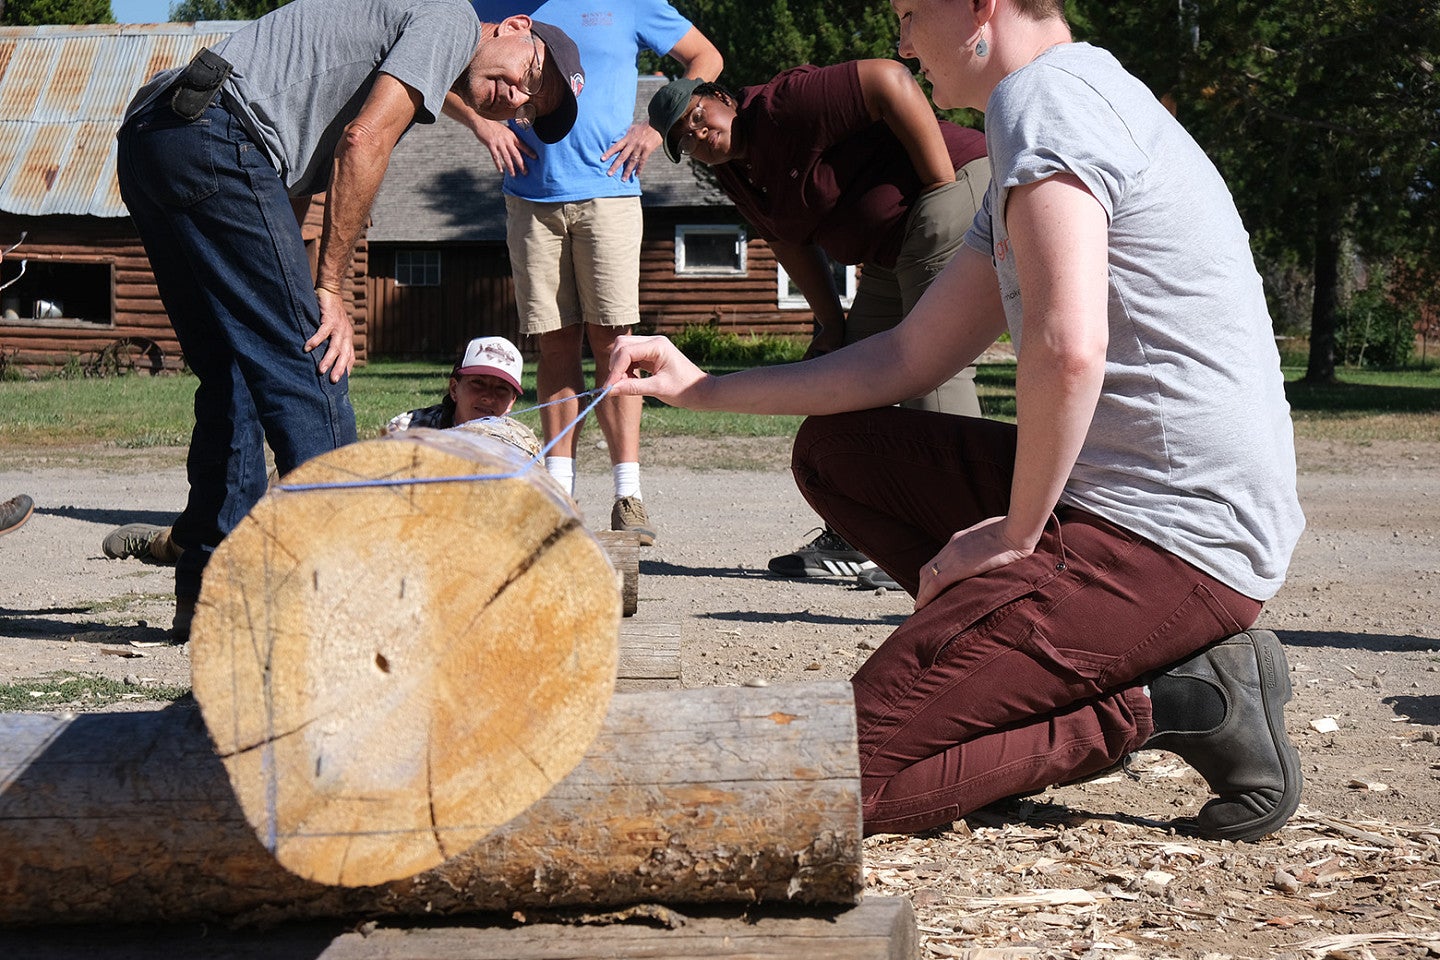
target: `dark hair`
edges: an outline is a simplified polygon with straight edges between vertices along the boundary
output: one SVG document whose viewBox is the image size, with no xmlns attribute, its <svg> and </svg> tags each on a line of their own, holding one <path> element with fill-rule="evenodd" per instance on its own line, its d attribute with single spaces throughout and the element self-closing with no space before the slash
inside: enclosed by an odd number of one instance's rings
<svg viewBox="0 0 1440 960">
<path fill-rule="evenodd" d="M 700 97 L 708 96 L 727 100 L 733 105 L 738 105 L 739 99 L 737 95 L 723 85 L 717 82 L 704 82 L 694 89 L 693 94 Z"/>
</svg>

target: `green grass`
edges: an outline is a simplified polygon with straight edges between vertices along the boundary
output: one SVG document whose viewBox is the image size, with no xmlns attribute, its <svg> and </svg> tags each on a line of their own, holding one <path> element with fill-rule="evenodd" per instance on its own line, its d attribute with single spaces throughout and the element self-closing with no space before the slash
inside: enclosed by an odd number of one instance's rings
<svg viewBox="0 0 1440 960">
<path fill-rule="evenodd" d="M 93 674 L 79 674 L 63 671 L 0 685 L 0 711 L 52 711 L 62 707 L 89 709 L 105 706 L 127 699 L 150 702 L 175 700 L 189 693 L 189 687 L 161 685 L 135 686 Z"/>
<path fill-rule="evenodd" d="M 128 448 L 185 446 L 189 438 L 194 377 L 184 374 L 154 377 L 142 375 L 89 379 L 48 378 L 32 381 L 0 380 L 0 450 L 106 443 Z M 1397 371 L 1342 368 L 1336 385 L 1311 385 L 1298 382 L 1304 373 L 1303 362 L 1286 364 L 1287 391 L 1300 436 L 1363 442 L 1385 437 L 1404 440 L 1440 438 L 1440 369 Z M 361 438 L 375 436 L 389 418 L 402 411 L 438 402 L 447 382 L 445 365 L 429 362 L 375 361 L 355 372 L 350 390 Z M 643 427 L 645 436 L 764 437 L 792 435 L 801 418 L 679 410 L 648 400 Z M 1013 421 L 1015 413 L 1013 364 L 981 365 L 976 381 L 987 416 Z M 534 367 L 526 366 L 522 407 L 534 404 Z M 711 372 L 722 373 L 742 368 L 743 363 L 705 363 Z M 719 343 L 726 349 L 750 349 L 742 338 Z M 520 419 L 538 431 L 538 412 L 522 413 Z M 594 370 L 587 360 L 587 379 Z"/>
</svg>

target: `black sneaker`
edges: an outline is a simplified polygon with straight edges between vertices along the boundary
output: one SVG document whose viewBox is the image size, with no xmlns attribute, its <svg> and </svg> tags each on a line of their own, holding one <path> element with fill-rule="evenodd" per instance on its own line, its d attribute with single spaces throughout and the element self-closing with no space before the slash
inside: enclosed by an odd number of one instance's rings
<svg viewBox="0 0 1440 960">
<path fill-rule="evenodd" d="M 19 528 L 29 519 L 33 512 L 34 504 L 31 497 L 21 494 L 0 503 L 0 534 L 4 534 Z"/>
<path fill-rule="evenodd" d="M 857 575 L 857 587 L 864 589 L 898 591 L 903 591 L 903 587 L 884 570 L 873 564 Z"/>
<path fill-rule="evenodd" d="M 841 536 L 825 528 L 811 541 L 794 552 L 772 558 L 768 563 L 769 571 L 780 576 L 791 577 L 854 577 L 867 570 L 874 568 L 874 564 L 862 553 L 854 549 Z"/>
</svg>

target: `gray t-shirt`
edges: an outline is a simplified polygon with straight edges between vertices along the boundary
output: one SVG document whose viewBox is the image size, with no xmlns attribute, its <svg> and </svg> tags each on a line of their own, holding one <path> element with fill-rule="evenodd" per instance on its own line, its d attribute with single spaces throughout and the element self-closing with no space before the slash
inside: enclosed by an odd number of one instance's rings
<svg viewBox="0 0 1440 960">
<path fill-rule="evenodd" d="M 1008 190 L 1065 171 L 1081 179 L 1109 217 L 1109 342 L 1102 391 L 1090 428 L 1061 499 L 1138 533 L 1255 600 L 1267 600 L 1278 591 L 1305 521 L 1297 499 L 1292 428 L 1271 322 L 1247 236 L 1225 182 L 1198 145 L 1145 87 L 1104 50 L 1080 43 L 1056 46 L 1002 81 L 986 104 L 986 131 L 993 181 L 966 242 L 995 262 L 1010 333 L 1023 363 L 1023 314 L 1016 264 L 1002 215 Z"/>
<path fill-rule="evenodd" d="M 434 123 L 447 91 L 474 56 L 482 28 L 468 0 L 296 0 L 243 27 L 213 48 L 232 65 L 234 71 L 221 90 L 227 106 L 243 123 L 276 168 L 291 196 L 303 196 L 326 190 L 335 152 L 345 126 L 358 114 L 379 72 L 387 73 L 419 92 L 424 99 L 416 120 Z M 179 74 L 176 69 L 154 77 L 131 102 L 127 119 L 148 103 Z"/>
</svg>

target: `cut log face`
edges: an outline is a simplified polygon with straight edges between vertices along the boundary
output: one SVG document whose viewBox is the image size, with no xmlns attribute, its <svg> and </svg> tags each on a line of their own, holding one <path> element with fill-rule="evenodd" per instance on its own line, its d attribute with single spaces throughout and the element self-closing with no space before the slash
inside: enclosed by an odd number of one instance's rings
<svg viewBox="0 0 1440 960">
<path fill-rule="evenodd" d="M 601 727 L 615 684 L 620 606 L 613 568 L 566 498 L 536 469 L 515 478 L 340 489 L 291 490 L 293 486 L 342 482 L 508 474 L 524 471 L 524 454 L 494 438 L 457 431 L 414 430 L 392 437 L 348 446 L 304 464 L 267 495 L 217 549 L 209 565 L 191 636 L 192 688 L 247 820 L 281 864 L 303 878 L 334 885 L 366 886 L 416 875 L 472 845 L 533 803 L 575 767 Z"/>
</svg>

